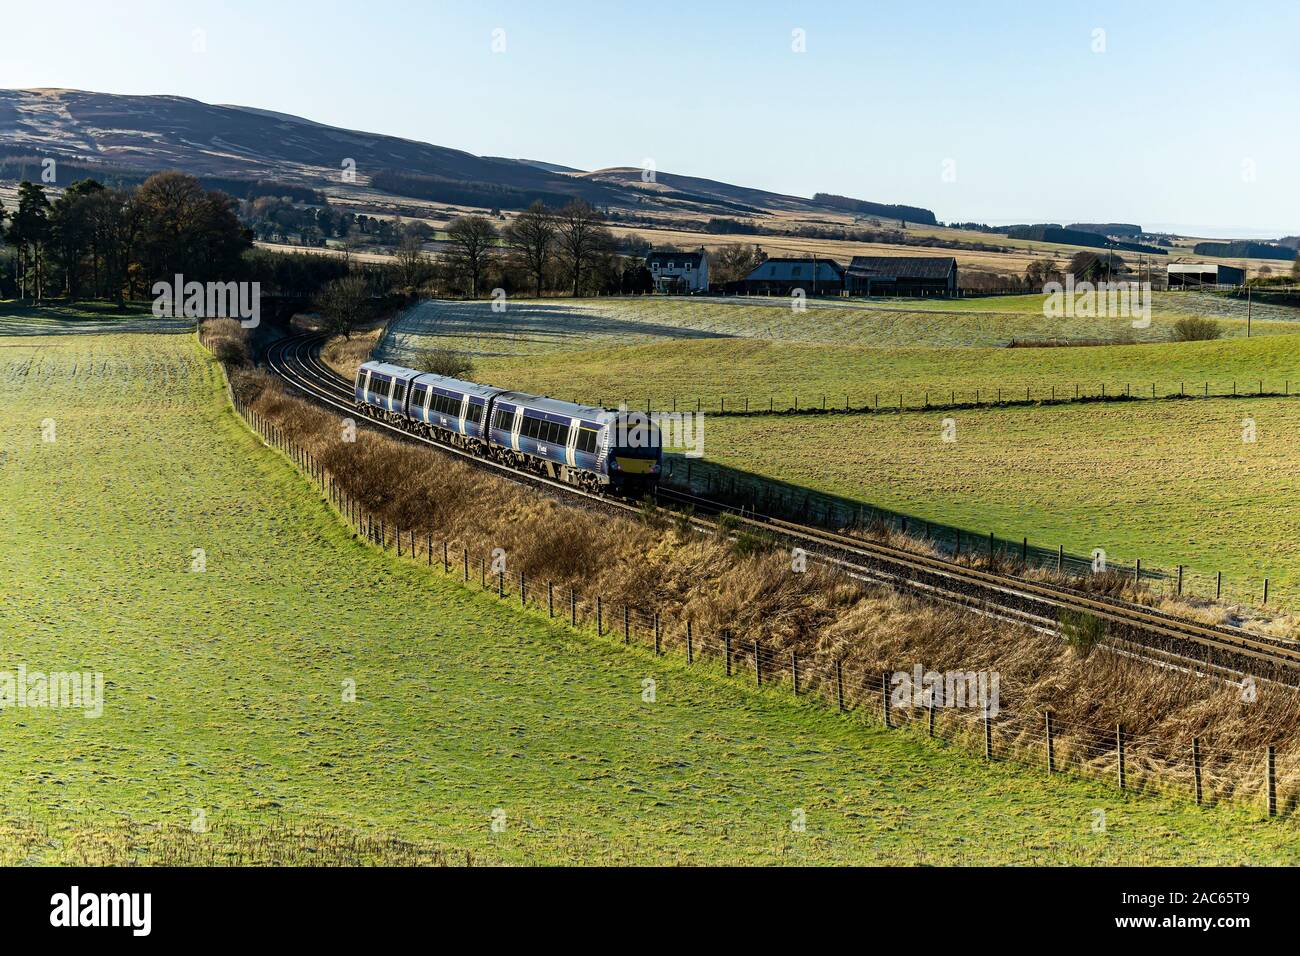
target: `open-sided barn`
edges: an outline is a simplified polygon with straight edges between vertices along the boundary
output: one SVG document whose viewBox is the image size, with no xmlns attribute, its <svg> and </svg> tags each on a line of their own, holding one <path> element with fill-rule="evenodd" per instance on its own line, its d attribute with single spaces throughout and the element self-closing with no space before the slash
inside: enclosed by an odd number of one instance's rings
<svg viewBox="0 0 1300 956">
<path fill-rule="evenodd" d="M 849 295 L 918 297 L 933 296 L 956 296 L 958 286 L 958 269 L 955 257 L 881 256 L 855 256 L 845 272 L 845 289 Z"/>
</svg>

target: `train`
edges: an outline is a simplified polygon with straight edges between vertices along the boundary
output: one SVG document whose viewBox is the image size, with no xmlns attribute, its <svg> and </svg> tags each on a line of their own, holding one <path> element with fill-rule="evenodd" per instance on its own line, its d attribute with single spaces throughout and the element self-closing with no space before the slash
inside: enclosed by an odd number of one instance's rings
<svg viewBox="0 0 1300 956">
<path fill-rule="evenodd" d="M 650 415 L 623 409 L 613 411 L 452 378 L 383 362 L 369 361 L 359 366 L 354 383 L 354 404 L 361 414 L 519 470 L 525 470 L 596 493 L 638 497 L 654 493 L 663 463 L 659 428 Z"/>
</svg>

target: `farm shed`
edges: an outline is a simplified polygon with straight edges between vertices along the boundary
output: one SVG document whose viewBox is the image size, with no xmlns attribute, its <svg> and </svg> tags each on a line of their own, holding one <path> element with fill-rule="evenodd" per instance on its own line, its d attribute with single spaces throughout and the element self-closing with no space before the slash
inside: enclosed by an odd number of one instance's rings
<svg viewBox="0 0 1300 956">
<path fill-rule="evenodd" d="M 822 258 L 778 258 L 766 259 L 739 283 L 740 290 L 754 295 L 789 295 L 796 289 L 802 289 L 805 295 L 839 294 L 843 287 L 844 270 L 835 260 Z"/>
<path fill-rule="evenodd" d="M 869 256 L 854 256 L 845 274 L 845 290 L 849 295 L 918 297 L 935 296 L 956 296 L 958 276 L 957 260 L 952 257 Z"/>
<path fill-rule="evenodd" d="M 693 252 L 669 251 L 653 251 L 646 257 L 646 268 L 650 271 L 656 293 L 687 293 L 708 290 L 708 258 L 703 248 Z"/>
<path fill-rule="evenodd" d="M 1245 270 L 1237 268 L 1209 263 L 1172 263 L 1167 266 L 1168 288 L 1178 288 L 1227 285 L 1232 286 L 1242 285 L 1245 281 Z"/>
</svg>

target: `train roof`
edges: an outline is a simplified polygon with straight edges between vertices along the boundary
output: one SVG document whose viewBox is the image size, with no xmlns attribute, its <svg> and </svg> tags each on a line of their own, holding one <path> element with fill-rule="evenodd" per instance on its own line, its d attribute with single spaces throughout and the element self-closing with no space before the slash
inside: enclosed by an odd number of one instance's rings
<svg viewBox="0 0 1300 956">
<path fill-rule="evenodd" d="M 432 373 L 420 373 L 412 380 L 414 384 L 432 385 L 444 389 L 487 399 L 503 393 L 500 388 L 456 379 Z"/>
<path fill-rule="evenodd" d="M 465 381 L 383 362 L 367 361 L 360 366 L 361 371 L 368 370 L 388 376 L 424 384 L 432 384 L 445 389 L 487 398 L 491 397 L 501 392 L 500 388 Z"/>
<path fill-rule="evenodd" d="M 359 371 L 370 371 L 392 377 L 405 379 L 414 377 L 420 374 L 418 371 L 404 367 L 382 362 L 368 361 L 360 366 Z"/>
<path fill-rule="evenodd" d="M 614 417 L 614 413 L 599 407 L 582 405 L 520 392 L 503 391 L 497 397 L 502 400 L 547 413 L 569 418 L 576 418 L 588 421 L 603 422 Z"/>
</svg>

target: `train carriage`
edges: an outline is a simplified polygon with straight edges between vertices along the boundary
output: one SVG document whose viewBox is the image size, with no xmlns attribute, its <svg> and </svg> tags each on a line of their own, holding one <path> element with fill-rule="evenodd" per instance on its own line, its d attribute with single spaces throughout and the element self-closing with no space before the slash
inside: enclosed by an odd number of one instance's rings
<svg viewBox="0 0 1300 956">
<path fill-rule="evenodd" d="M 375 362 L 366 362 L 359 368 L 354 384 L 354 400 L 359 407 L 378 418 L 398 423 L 406 419 L 406 401 L 411 382 L 422 374 L 417 371 L 399 366 Z"/>
<path fill-rule="evenodd" d="M 518 467 L 531 467 L 549 476 L 596 490 L 607 489 L 631 494 L 646 490 L 657 481 L 662 452 L 657 429 L 649 420 L 628 427 L 629 415 L 524 393 L 502 392 L 494 398 L 488 439 L 498 459 Z"/>
<path fill-rule="evenodd" d="M 418 430 L 431 435 L 434 428 L 449 433 L 455 444 L 470 447 L 486 440 L 486 414 L 493 398 L 501 393 L 501 389 L 446 377 L 430 373 L 422 373 L 412 380 L 407 402 L 406 417 Z"/>
</svg>

